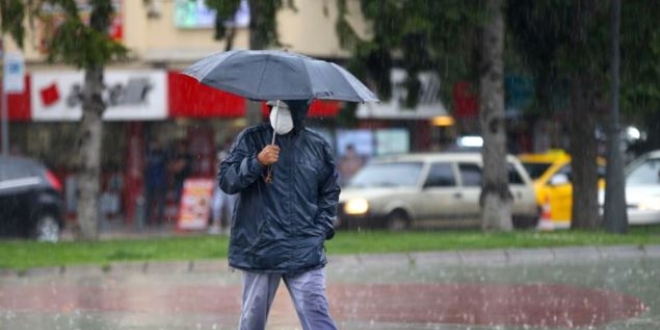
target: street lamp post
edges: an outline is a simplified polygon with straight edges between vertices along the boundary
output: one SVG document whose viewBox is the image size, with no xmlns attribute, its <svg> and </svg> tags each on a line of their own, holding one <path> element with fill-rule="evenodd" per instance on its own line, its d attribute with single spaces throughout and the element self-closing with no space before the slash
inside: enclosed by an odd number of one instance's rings
<svg viewBox="0 0 660 330">
<path fill-rule="evenodd" d="M 2 154 L 6 156 L 9 154 L 9 135 L 8 114 L 6 94 L 5 90 L 6 88 L 4 81 L 4 52 L 4 36 L 0 35 L 0 81 L 2 81 L 2 87 L 0 91 L 1 107 L 1 127 L 2 131 L 1 135 L 2 145 Z"/>
</svg>

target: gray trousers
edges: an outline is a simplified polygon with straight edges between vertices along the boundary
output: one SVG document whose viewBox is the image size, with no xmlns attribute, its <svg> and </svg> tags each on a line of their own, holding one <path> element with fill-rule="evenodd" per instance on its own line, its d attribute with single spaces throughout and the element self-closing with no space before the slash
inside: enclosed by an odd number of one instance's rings
<svg viewBox="0 0 660 330">
<path fill-rule="evenodd" d="M 285 283 L 299 317 L 303 330 L 336 330 L 337 328 L 328 311 L 328 303 L 325 293 L 325 274 L 322 268 L 294 275 L 257 273 L 243 271 L 243 285 L 242 308 L 239 324 L 239 330 L 264 330 L 271 305 L 281 279 Z"/>
</svg>

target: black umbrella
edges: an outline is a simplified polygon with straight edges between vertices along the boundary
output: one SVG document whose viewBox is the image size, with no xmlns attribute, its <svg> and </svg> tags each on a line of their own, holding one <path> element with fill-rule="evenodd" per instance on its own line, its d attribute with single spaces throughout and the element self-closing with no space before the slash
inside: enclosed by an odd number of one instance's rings
<svg viewBox="0 0 660 330">
<path fill-rule="evenodd" d="M 235 94 L 253 100 L 292 100 L 315 99 L 357 102 L 379 102 L 378 98 L 362 83 L 354 76 L 339 65 L 288 51 L 272 50 L 232 50 L 211 55 L 198 61 L 185 69 L 183 73 L 196 79 L 201 83 L 214 88 Z"/>
</svg>

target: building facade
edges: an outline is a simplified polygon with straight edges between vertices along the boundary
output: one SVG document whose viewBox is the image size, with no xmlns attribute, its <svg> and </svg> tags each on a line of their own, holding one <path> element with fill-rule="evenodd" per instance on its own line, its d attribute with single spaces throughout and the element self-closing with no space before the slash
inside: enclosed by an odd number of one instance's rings
<svg viewBox="0 0 660 330">
<path fill-rule="evenodd" d="M 129 222 L 136 217 L 145 183 L 145 164 L 149 146 L 157 144 L 172 152 L 182 142 L 193 156 L 191 176 L 212 177 L 215 173 L 217 151 L 225 147 L 245 125 L 246 100 L 237 96 L 205 87 L 178 73 L 184 68 L 205 56 L 227 50 L 227 40 L 214 40 L 214 13 L 205 6 L 203 0 L 153 0 L 149 1 L 113 0 L 116 10 L 109 33 L 130 50 L 128 60 L 110 64 L 105 68 L 106 90 L 104 95 L 108 107 L 104 115 L 106 121 L 103 146 L 103 189 L 115 203 L 107 207 L 108 216 L 121 216 Z M 10 143 L 16 152 L 41 159 L 57 172 L 65 185 L 69 212 L 75 212 L 76 137 L 78 122 L 82 113 L 79 97 L 84 74 L 71 66 L 45 63 L 45 40 L 62 20 L 62 13 L 55 8 L 47 13 L 47 23 L 38 20 L 28 32 L 24 49 L 19 50 L 11 39 L 3 40 L 7 52 L 20 54 L 25 60 L 25 90 L 7 95 L 10 124 Z M 436 115 L 446 113 L 440 102 L 433 101 L 423 116 L 410 116 L 394 101 L 358 110 L 360 118 L 364 123 L 361 130 L 346 130 L 336 126 L 335 118 L 341 106 L 340 102 L 315 102 L 311 111 L 312 122 L 334 143 L 340 155 L 346 141 L 359 136 L 365 141 L 364 152 L 371 155 L 429 148 L 432 127 L 429 120 Z M 341 63 L 351 55 L 340 46 L 335 29 L 337 10 L 335 0 L 295 0 L 295 8 L 283 8 L 277 13 L 279 41 L 289 50 Z M 235 27 L 232 49 L 245 49 L 249 48 L 249 0 L 244 2 L 233 18 L 228 18 L 228 26 Z M 348 1 L 351 25 L 366 39 L 369 35 L 369 24 L 362 19 L 358 1 Z M 80 0 L 80 8 L 84 17 L 86 1 Z M 174 206 L 168 213 L 169 218 L 177 215 Z"/>
</svg>

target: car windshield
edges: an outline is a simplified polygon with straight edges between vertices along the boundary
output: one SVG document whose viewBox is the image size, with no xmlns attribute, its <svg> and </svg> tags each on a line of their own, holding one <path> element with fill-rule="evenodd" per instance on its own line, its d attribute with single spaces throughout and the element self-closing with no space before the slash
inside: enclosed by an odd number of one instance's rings
<svg viewBox="0 0 660 330">
<path fill-rule="evenodd" d="M 660 184 L 660 159 L 647 159 L 643 162 L 638 164 L 632 171 L 628 173 L 626 180 L 626 184 L 635 185 L 656 185 Z"/>
<path fill-rule="evenodd" d="M 539 178 L 548 170 L 551 165 L 551 163 L 532 162 L 523 162 L 522 164 L 532 180 L 535 180 Z"/>
<path fill-rule="evenodd" d="M 347 187 L 398 187 L 415 186 L 419 180 L 423 165 L 422 162 L 394 162 L 390 163 L 371 163 L 360 170 L 349 183 Z"/>
</svg>

